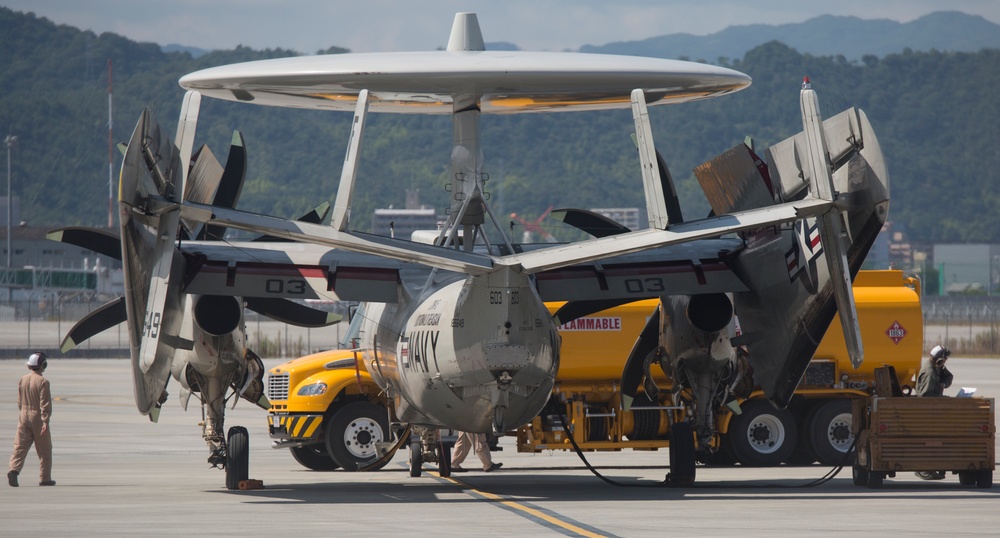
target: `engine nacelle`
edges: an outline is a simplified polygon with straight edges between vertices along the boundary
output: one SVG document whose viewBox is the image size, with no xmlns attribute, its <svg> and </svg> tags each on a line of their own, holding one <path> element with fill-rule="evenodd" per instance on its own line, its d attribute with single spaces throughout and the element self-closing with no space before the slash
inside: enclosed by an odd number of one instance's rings
<svg viewBox="0 0 1000 538">
<path fill-rule="evenodd" d="M 686 296 L 673 296 L 661 300 L 661 341 L 665 352 L 661 360 L 661 366 L 678 385 L 690 388 L 693 394 L 696 419 L 695 423 L 699 447 L 708 447 L 714 432 L 714 409 L 724 401 L 727 386 L 724 382 L 732 375 L 736 366 L 736 354 L 731 342 L 734 307 L 731 300 L 726 294 L 717 293 Z"/>
<path fill-rule="evenodd" d="M 243 315 L 243 307 L 241 302 L 237 297 L 204 295 L 196 298 L 194 308 L 194 321 L 205 333 L 215 336 L 227 335 L 242 327 Z"/>
<path fill-rule="evenodd" d="M 734 311 L 732 302 L 726 294 L 717 293 L 715 294 L 703 294 L 690 296 L 686 311 L 687 317 L 693 327 L 704 332 L 719 332 L 728 326 L 732 320 Z"/>
<path fill-rule="evenodd" d="M 226 370 L 238 367 L 244 362 L 247 351 L 242 302 L 239 297 L 205 295 L 192 297 L 193 305 L 193 324 L 192 331 L 194 350 L 189 360 L 192 367 L 200 374 L 211 377 L 217 375 L 220 370 Z"/>
</svg>

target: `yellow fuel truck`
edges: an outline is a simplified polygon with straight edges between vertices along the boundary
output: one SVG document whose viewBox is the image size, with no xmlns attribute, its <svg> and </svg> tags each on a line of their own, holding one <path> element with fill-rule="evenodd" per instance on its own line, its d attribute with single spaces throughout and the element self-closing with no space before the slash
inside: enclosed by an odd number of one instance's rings
<svg viewBox="0 0 1000 538">
<path fill-rule="evenodd" d="M 851 398 L 872 393 L 875 367 L 893 365 L 904 383 L 916 376 L 922 355 L 923 325 L 918 281 L 895 271 L 860 271 L 853 285 L 865 349 L 865 362 L 859 370 L 852 369 L 836 317 L 813 357 L 791 404 L 785 409 L 775 409 L 752 384 L 741 399 L 716 412 L 717 437 L 713 460 L 758 466 L 815 462 L 831 465 L 844 464 L 852 441 Z M 657 305 L 655 299 L 623 305 L 578 319 L 559 328 L 562 339 L 560 370 L 548 405 L 531 423 L 516 430 L 519 452 L 572 449 L 563 420 L 581 450 L 659 449 L 669 447 L 669 426 L 687 412 L 670 389 L 660 391 L 655 401 L 637 399 L 629 411 L 622 411 L 618 384 L 631 347 Z M 347 349 L 323 352 L 293 360 L 273 368 L 268 375 L 269 429 L 275 448 L 289 448 L 297 462 L 312 470 L 377 469 L 377 447 L 391 440 L 389 404 L 353 352 Z M 657 386 L 667 389 L 672 385 L 661 371 Z M 351 343 L 349 329 L 344 347 Z"/>
</svg>

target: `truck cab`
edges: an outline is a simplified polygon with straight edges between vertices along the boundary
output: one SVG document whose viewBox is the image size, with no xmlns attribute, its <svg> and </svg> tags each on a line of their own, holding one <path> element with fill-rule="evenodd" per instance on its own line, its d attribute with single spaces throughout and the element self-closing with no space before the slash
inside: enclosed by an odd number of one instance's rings
<svg viewBox="0 0 1000 538">
<path fill-rule="evenodd" d="M 340 468 L 351 471 L 380 469 L 387 461 L 380 461 L 385 445 L 389 443 L 391 418 L 388 403 L 360 360 L 360 355 L 354 347 L 361 317 L 355 312 L 340 349 L 325 351 L 301 357 L 272 368 L 267 378 L 267 392 L 271 405 L 268 415 L 268 427 L 274 448 L 289 448 L 294 459 L 306 468 L 319 471 L 328 471 Z"/>
</svg>

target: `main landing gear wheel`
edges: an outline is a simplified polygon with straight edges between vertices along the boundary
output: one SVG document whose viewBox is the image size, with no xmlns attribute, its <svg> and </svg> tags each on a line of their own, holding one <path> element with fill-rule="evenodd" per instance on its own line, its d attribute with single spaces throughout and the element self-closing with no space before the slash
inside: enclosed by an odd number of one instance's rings
<svg viewBox="0 0 1000 538">
<path fill-rule="evenodd" d="M 347 471 L 360 471 L 363 467 L 367 471 L 374 471 L 386 466 L 389 458 L 372 468 L 365 467 L 379 459 L 375 444 L 389 440 L 389 424 L 385 409 L 365 401 L 356 401 L 343 406 L 331 418 L 326 434 L 326 447 L 332 459 Z"/>
<path fill-rule="evenodd" d="M 829 401 L 820 405 L 812 414 L 807 426 L 810 446 L 817 459 L 821 464 L 829 466 L 843 466 L 853 460 L 851 448 L 855 437 L 851 434 L 852 422 L 852 415 L 851 404 L 849 400 L 842 399 Z"/>
<path fill-rule="evenodd" d="M 308 469 L 315 471 L 332 471 L 340 468 L 340 464 L 331 457 L 325 445 L 312 445 L 297 447 L 291 447 L 290 451 L 294 459 L 300 464 Z"/>
<path fill-rule="evenodd" d="M 248 465 L 249 455 L 249 451 L 248 432 L 246 428 L 241 426 L 234 426 L 229 429 L 227 438 L 226 455 L 226 487 L 230 490 L 238 490 L 240 481 L 246 481 L 249 477 Z"/>
<path fill-rule="evenodd" d="M 733 454 L 737 461 L 746 466 L 776 466 L 788 460 L 795 448 L 797 439 L 797 428 L 793 414 L 785 409 L 776 409 L 766 401 L 756 400 L 744 405 L 742 414 L 733 418 L 728 430 L 727 437 Z"/>
<path fill-rule="evenodd" d="M 669 476 L 669 486 L 691 486 L 695 480 L 696 466 L 695 445 L 693 433 L 690 423 L 680 422 L 672 425 L 669 449 L 669 459 L 670 471 Z"/>
<path fill-rule="evenodd" d="M 410 444 L 409 470 L 411 477 L 421 477 L 423 459 L 422 454 L 422 448 L 418 437 L 417 439 L 411 439 Z"/>
<path fill-rule="evenodd" d="M 440 476 L 445 478 L 450 477 L 451 471 L 451 447 L 449 443 L 439 442 L 436 448 Z"/>
</svg>

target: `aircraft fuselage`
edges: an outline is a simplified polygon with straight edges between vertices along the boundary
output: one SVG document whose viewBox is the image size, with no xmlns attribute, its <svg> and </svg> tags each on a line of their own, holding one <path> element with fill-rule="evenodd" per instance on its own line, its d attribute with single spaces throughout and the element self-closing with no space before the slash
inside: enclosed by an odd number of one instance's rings
<svg viewBox="0 0 1000 538">
<path fill-rule="evenodd" d="M 358 312 L 365 317 L 360 336 L 366 367 L 395 400 L 397 416 L 404 422 L 433 426 L 445 426 L 473 432 L 503 431 L 529 422 L 546 403 L 558 368 L 558 333 L 550 315 L 527 277 L 509 269 L 485 275 L 465 278 L 427 291 L 414 300 L 398 304 L 369 304 Z"/>
</svg>

